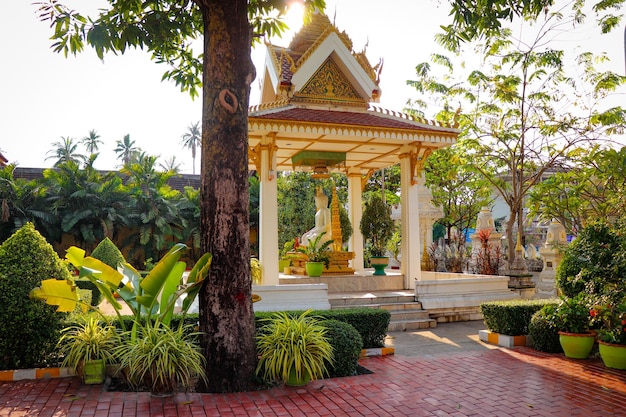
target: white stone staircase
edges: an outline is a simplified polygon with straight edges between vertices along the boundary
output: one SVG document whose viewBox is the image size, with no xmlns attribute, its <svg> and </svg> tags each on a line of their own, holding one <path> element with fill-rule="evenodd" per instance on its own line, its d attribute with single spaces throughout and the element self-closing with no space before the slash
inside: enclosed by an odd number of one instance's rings
<svg viewBox="0 0 626 417">
<path fill-rule="evenodd" d="M 328 297 L 331 309 L 351 308 L 360 307 L 385 309 L 390 312 L 391 318 L 388 331 L 402 331 L 432 328 L 436 327 L 437 322 L 429 317 L 429 313 L 423 309 L 420 302 L 415 301 L 415 296 L 413 291 L 396 290 L 385 290 L 383 291 L 341 292 L 329 292 Z"/>
</svg>

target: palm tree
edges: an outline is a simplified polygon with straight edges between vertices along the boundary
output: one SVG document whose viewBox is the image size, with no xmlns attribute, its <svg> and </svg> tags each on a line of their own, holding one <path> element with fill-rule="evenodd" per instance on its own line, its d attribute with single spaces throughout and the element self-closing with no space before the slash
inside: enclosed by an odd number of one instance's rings
<svg viewBox="0 0 626 417">
<path fill-rule="evenodd" d="M 123 139 L 116 142 L 117 147 L 113 151 L 118 154 L 117 159 L 121 159 L 124 167 L 129 167 L 134 158 L 140 152 L 140 148 L 134 146 L 136 141 L 130 139 L 130 135 L 126 134 Z"/>
<path fill-rule="evenodd" d="M 192 168 L 192 172 L 195 176 L 195 166 L 196 152 L 196 148 L 201 146 L 201 132 L 199 126 L 199 121 L 194 124 L 190 124 L 186 133 L 182 135 L 182 139 L 181 143 L 183 146 L 183 148 L 187 148 L 191 150 L 193 164 Z"/>
<path fill-rule="evenodd" d="M 170 171 L 177 174 L 179 173 L 181 168 L 183 164 L 180 162 L 176 160 L 176 156 L 172 155 L 163 162 L 159 164 L 159 168 L 166 172 Z"/>
<path fill-rule="evenodd" d="M 53 148 L 46 153 L 51 155 L 45 158 L 46 160 L 51 159 L 57 159 L 53 166 L 56 167 L 66 162 L 72 162 L 79 164 L 86 160 L 85 156 L 77 152 L 78 145 L 75 141 L 75 139 L 69 137 L 61 137 L 62 141 L 57 141 L 52 144 Z"/>
<path fill-rule="evenodd" d="M 91 154 L 96 153 L 99 149 L 99 144 L 103 144 L 103 140 L 100 140 L 100 135 L 93 128 L 89 132 L 88 136 L 86 136 L 81 139 L 81 143 L 85 146 L 87 151 Z"/>
</svg>

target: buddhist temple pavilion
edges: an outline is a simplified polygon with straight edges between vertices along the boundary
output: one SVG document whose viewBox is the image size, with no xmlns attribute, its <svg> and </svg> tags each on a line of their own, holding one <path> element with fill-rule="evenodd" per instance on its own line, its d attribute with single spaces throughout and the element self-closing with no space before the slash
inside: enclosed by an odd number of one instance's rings
<svg viewBox="0 0 626 417">
<path fill-rule="evenodd" d="M 278 284 L 277 186 L 276 171 L 304 170 L 319 174 L 338 171 L 347 175 L 349 187 L 349 215 L 354 231 L 348 249 L 355 253 L 352 268 L 362 271 L 363 259 L 363 238 L 358 229 L 362 213 L 362 187 L 374 171 L 400 163 L 401 171 L 401 200 L 402 250 L 403 258 L 401 267 L 405 289 L 414 288 L 414 281 L 420 279 L 420 232 L 418 206 L 418 181 L 420 170 L 429 154 L 435 150 L 455 143 L 459 132 L 455 126 L 441 125 L 398 112 L 379 109 L 376 105 L 382 93 L 379 84 L 383 60 L 372 66 L 365 55 L 365 50 L 355 53 L 352 42 L 346 33 L 341 31 L 323 14 L 317 13 L 293 38 L 287 48 L 269 44 L 265 65 L 260 74 L 262 78 L 260 104 L 251 108 L 249 114 L 250 169 L 257 169 L 261 185 L 259 245 L 261 263 L 264 268 L 264 282 L 269 285 Z"/>
</svg>

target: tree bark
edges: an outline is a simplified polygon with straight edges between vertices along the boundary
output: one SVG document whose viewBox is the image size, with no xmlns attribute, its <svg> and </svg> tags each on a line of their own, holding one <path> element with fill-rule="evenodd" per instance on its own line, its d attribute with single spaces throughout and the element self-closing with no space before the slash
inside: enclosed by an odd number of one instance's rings
<svg viewBox="0 0 626 417">
<path fill-rule="evenodd" d="M 204 30 L 203 96 L 201 172 L 201 249 L 212 254 L 213 259 L 208 278 L 200 294 L 200 329 L 203 333 L 202 346 L 207 362 L 208 392 L 236 392 L 250 389 L 256 364 L 255 326 L 251 295 L 248 200 L 248 138 L 247 125 L 250 85 L 254 77 L 254 67 L 251 60 L 251 29 L 248 21 L 247 0 L 195 0 L 202 11 Z"/>
</svg>

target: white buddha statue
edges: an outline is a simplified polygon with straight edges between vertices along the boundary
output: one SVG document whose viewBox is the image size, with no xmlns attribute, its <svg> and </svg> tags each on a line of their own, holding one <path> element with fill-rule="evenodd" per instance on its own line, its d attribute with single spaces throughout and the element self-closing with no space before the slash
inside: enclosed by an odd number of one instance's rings
<svg viewBox="0 0 626 417">
<path fill-rule="evenodd" d="M 331 216 L 331 212 L 328 208 L 328 198 L 319 186 L 316 190 L 315 201 L 317 211 L 315 215 L 315 226 L 303 235 L 302 235 L 300 244 L 305 246 L 309 244 L 309 241 L 314 241 L 316 237 L 325 232 L 327 233 L 320 240 L 320 244 L 328 240 L 332 240 Z"/>
</svg>

